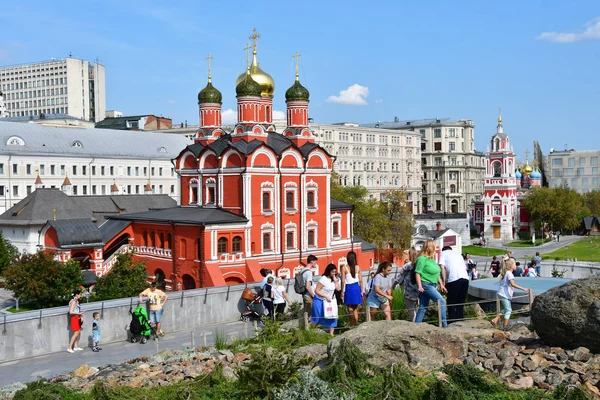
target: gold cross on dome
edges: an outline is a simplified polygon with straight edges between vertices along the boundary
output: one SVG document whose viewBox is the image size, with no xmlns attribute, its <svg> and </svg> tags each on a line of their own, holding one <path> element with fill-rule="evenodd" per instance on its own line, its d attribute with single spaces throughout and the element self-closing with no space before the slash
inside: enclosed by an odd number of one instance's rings
<svg viewBox="0 0 600 400">
<path fill-rule="evenodd" d="M 245 51 L 247 60 L 247 67 L 251 66 L 250 65 L 250 54 L 249 50 L 253 48 L 252 47 L 251 45 L 247 43 L 245 48 L 243 50 Z"/>
<path fill-rule="evenodd" d="M 207 58 L 205 60 L 207 61 L 208 69 L 208 76 L 210 79 L 211 75 L 211 61 L 214 57 L 209 52 Z"/>
<path fill-rule="evenodd" d="M 528 160 L 529 152 L 527 149 L 525 150 L 526 160 Z"/>
<path fill-rule="evenodd" d="M 253 34 L 249 36 L 249 41 L 250 39 L 253 43 L 253 51 L 256 51 L 257 45 L 257 43 L 258 39 L 262 36 L 257 32 L 256 28 L 253 28 Z"/>
<path fill-rule="evenodd" d="M 297 52 L 299 51 L 296 51 L 295 55 L 292 56 L 293 59 L 295 59 L 296 67 L 296 78 L 300 77 L 299 76 L 299 57 L 303 56 Z"/>
</svg>

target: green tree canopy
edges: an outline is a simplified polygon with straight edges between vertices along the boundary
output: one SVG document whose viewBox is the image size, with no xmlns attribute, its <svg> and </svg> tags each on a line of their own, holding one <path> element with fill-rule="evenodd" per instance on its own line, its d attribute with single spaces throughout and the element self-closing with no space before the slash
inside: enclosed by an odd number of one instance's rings
<svg viewBox="0 0 600 400">
<path fill-rule="evenodd" d="M 146 280 L 147 278 L 145 263 L 141 262 L 134 263 L 132 253 L 126 253 L 118 256 L 116 263 L 108 273 L 98 279 L 94 291 L 93 300 L 105 300 L 136 296 L 148 287 Z"/>
<path fill-rule="evenodd" d="M 414 225 L 414 221 L 411 209 L 407 200 L 407 192 L 404 190 L 397 190 L 395 189 L 386 191 L 385 196 L 385 200 L 381 202 L 381 206 L 386 215 L 389 232 L 389 237 L 393 248 L 406 249 L 410 247 L 412 232 Z"/>
<path fill-rule="evenodd" d="M 588 215 L 593 216 L 600 216 L 600 190 L 594 190 L 583 194 L 584 200 L 587 207 L 589 211 Z"/>
<path fill-rule="evenodd" d="M 13 262 L 19 257 L 19 253 L 16 247 L 11 244 L 8 240 L 4 238 L 0 230 L 0 275 L 3 275 L 3 271 Z"/>
<path fill-rule="evenodd" d="M 55 254 L 41 251 L 34 254 L 24 254 L 7 267 L 4 274 L 6 281 L 6 287 L 13 292 L 14 296 L 22 301 L 32 302 L 39 306 L 49 307 L 67 304 L 73 291 L 83 285 L 84 282 L 79 263 L 71 260 L 65 265 L 54 259 Z"/>
<path fill-rule="evenodd" d="M 528 212 L 532 221 L 538 230 L 546 223 L 550 226 L 552 230 L 574 230 L 579 228 L 583 217 L 589 213 L 582 196 L 575 191 L 565 186 L 553 188 L 541 187 L 532 189 L 526 196 L 524 200 L 524 205 Z"/>
</svg>

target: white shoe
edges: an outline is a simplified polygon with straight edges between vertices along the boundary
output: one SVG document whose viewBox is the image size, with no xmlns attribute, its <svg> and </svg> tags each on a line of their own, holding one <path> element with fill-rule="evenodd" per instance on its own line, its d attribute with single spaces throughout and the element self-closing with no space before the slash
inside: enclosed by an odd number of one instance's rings
<svg viewBox="0 0 600 400">
<path fill-rule="evenodd" d="M 74 350 L 70 349 L 67 349 L 67 352 L 72 353 L 74 353 Z"/>
<path fill-rule="evenodd" d="M 82 351 L 85 349 L 78 347 L 77 347 L 72 350 L 76 351 Z"/>
</svg>

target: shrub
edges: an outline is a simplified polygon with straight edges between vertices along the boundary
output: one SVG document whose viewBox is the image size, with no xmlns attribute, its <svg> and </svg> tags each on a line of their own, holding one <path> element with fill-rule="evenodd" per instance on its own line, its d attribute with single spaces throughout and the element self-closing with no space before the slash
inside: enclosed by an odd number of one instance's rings
<svg viewBox="0 0 600 400">
<path fill-rule="evenodd" d="M 297 318 L 301 318 L 301 314 L 303 311 L 303 305 L 301 302 L 297 301 L 292 301 L 290 305 L 289 306 L 288 310 L 290 313 L 292 318 L 296 319 Z"/>
<path fill-rule="evenodd" d="M 138 296 L 138 294 L 147 288 L 147 273 L 145 265 L 143 262 L 134 263 L 133 258 L 133 253 L 125 253 L 118 256 L 117 261 L 108 274 L 98 278 L 94 291 L 92 301 L 108 300 L 113 299 Z"/>
<path fill-rule="evenodd" d="M 275 393 L 274 400 L 339 400 L 350 399 L 350 397 L 346 397 L 338 393 L 330 387 L 328 383 L 322 380 L 312 373 L 312 371 L 308 368 L 303 368 L 298 376 L 297 380 L 290 380 L 286 386 Z"/>
<path fill-rule="evenodd" d="M 15 393 L 14 400 L 52 400 L 56 399 L 67 400 L 82 400 L 88 397 L 83 394 L 77 393 L 71 389 L 61 384 L 50 383 L 45 380 L 39 380 L 39 381 L 28 383 L 26 389 L 19 390 Z"/>
<path fill-rule="evenodd" d="M 321 373 L 320 377 L 326 381 L 331 383 L 364 378 L 367 374 L 368 365 L 366 356 L 353 344 L 348 339 L 344 338 L 340 342 L 338 347 L 329 361 L 328 365 Z"/>
<path fill-rule="evenodd" d="M 224 332 L 220 330 L 216 330 L 215 333 L 215 348 L 218 350 L 223 350 L 227 348 L 228 346 L 226 337 Z"/>
</svg>

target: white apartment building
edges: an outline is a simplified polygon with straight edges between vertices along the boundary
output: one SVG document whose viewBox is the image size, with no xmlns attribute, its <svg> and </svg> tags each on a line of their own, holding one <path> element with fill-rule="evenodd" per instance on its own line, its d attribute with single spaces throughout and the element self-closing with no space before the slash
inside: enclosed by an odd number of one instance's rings
<svg viewBox="0 0 600 400">
<path fill-rule="evenodd" d="M 577 151 L 572 149 L 570 150 L 557 150 L 551 149 L 547 157 L 547 163 L 549 167 L 545 170 L 550 172 L 547 176 L 549 187 L 558 187 L 564 185 L 580 193 L 585 193 L 594 190 L 600 190 L 600 150 Z"/>
<path fill-rule="evenodd" d="M 92 64 L 84 60 L 69 57 L 63 60 L 54 60 L 12 66 L 0 67 L 0 89 L 4 94 L 4 100 L 9 116 L 35 116 L 43 114 L 64 114 L 84 120 L 97 122 L 104 119 L 106 110 L 106 96 L 105 67 L 97 62 Z"/>
<path fill-rule="evenodd" d="M 476 150 L 474 143 L 475 134 L 473 121 L 464 119 L 456 120 L 449 118 L 441 118 L 399 121 L 396 117 L 393 122 L 381 122 L 363 125 L 379 128 L 408 131 L 419 134 L 420 140 L 420 167 L 422 171 L 422 212 L 436 212 L 459 213 L 469 212 L 475 202 L 481 199 L 483 195 L 483 177 L 485 169 L 485 154 Z"/>
<path fill-rule="evenodd" d="M 179 196 L 179 180 L 171 162 L 191 141 L 183 136 L 150 132 L 122 131 L 103 129 L 46 126 L 28 123 L 0 122 L 0 212 L 4 212 L 24 198 L 38 187 L 53 188 L 61 188 L 67 177 L 71 184 L 70 195 L 144 194 L 146 185 L 156 194 L 167 194 L 178 201 Z M 117 190 L 113 191 L 113 184 Z"/>
</svg>

